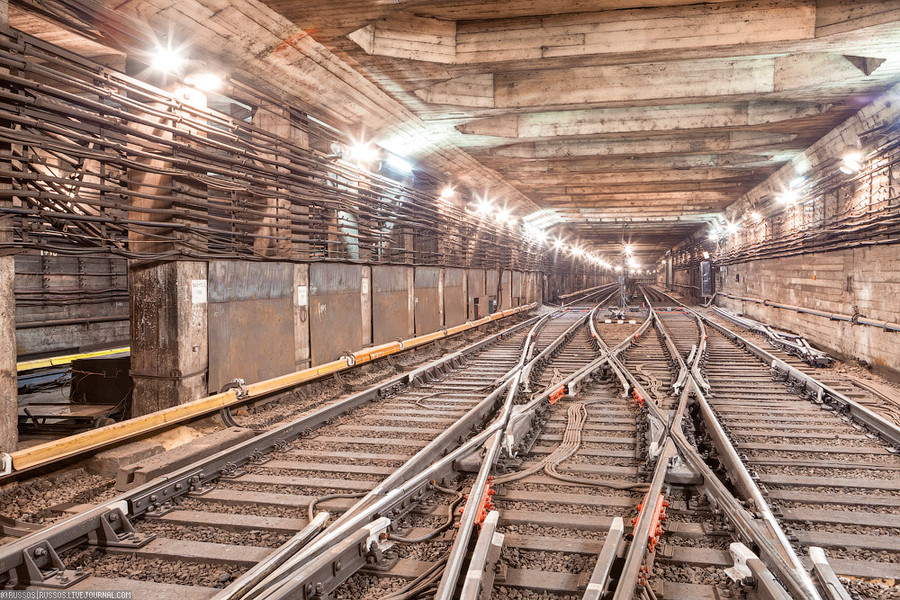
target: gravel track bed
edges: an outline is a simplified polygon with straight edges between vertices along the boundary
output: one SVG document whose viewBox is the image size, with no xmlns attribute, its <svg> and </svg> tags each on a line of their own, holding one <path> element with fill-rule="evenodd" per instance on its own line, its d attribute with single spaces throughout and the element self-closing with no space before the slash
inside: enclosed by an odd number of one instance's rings
<svg viewBox="0 0 900 600">
<path fill-rule="evenodd" d="M 439 433 L 420 433 L 412 431 L 404 432 L 389 432 L 362 430 L 351 428 L 347 428 L 333 434 L 340 435 L 375 438 L 391 440 L 396 439 L 401 439 L 423 441 L 431 442 Z M 329 434 L 322 432 L 323 436 Z"/>
<path fill-rule="evenodd" d="M 634 442 L 611 443 L 601 442 L 583 442 L 581 447 L 585 449 L 598 450 L 633 450 L 634 446 Z"/>
<path fill-rule="evenodd" d="M 108 554 L 96 548 L 87 548 L 64 553 L 62 559 L 69 569 L 81 567 L 93 576 L 105 578 L 126 578 L 136 580 L 204 587 L 223 588 L 246 571 L 245 567 L 233 565 L 215 565 L 141 558 L 130 554 Z"/>
<path fill-rule="evenodd" d="M 816 460 L 822 457 L 821 453 L 816 451 L 804 452 L 787 452 L 771 450 L 752 450 L 752 456 L 756 458 L 773 460 L 782 459 Z M 900 463 L 896 456 L 872 452 L 871 454 L 854 454 L 847 457 L 847 460 L 857 462 L 865 461 L 867 463 L 883 465 L 897 465 L 900 469 Z"/>
<path fill-rule="evenodd" d="M 491 598 L 495 598 L 499 600 L 580 600 L 582 596 L 569 594 L 554 594 L 547 592 L 540 592 L 511 588 L 503 586 L 499 586 L 494 588 Z"/>
<path fill-rule="evenodd" d="M 238 491 L 260 492 L 267 493 L 277 493 L 301 496 L 319 497 L 331 494 L 343 494 L 354 493 L 353 490 L 348 490 L 344 488 L 314 487 L 291 486 L 287 487 L 276 484 L 259 484 L 245 483 L 224 480 L 219 482 L 219 486 L 225 488 Z"/>
<path fill-rule="evenodd" d="M 622 515 L 623 510 L 617 507 L 595 506 L 589 506 L 576 504 L 562 503 L 558 504 L 541 502 L 508 502 L 499 497 L 496 501 L 496 506 L 501 509 L 512 510 L 516 510 L 539 511 L 547 513 L 557 513 L 614 517 Z"/>
<path fill-rule="evenodd" d="M 839 578 L 854 599 L 867 600 L 896 600 L 900 599 L 900 592 L 895 584 L 859 580 L 842 577 Z"/>
<path fill-rule="evenodd" d="M 279 517 L 303 519 L 308 519 L 308 514 L 306 508 L 297 508 L 281 506 L 274 506 L 259 504 L 252 505 L 248 504 L 236 505 L 214 502 L 204 501 L 198 498 L 187 498 L 177 507 L 186 510 L 194 510 L 229 514 L 254 515 L 269 517 Z"/>
<path fill-rule="evenodd" d="M 306 450 L 331 451 L 352 452 L 361 452 L 377 454 L 390 454 L 411 455 L 412 448 L 407 446 L 393 446 L 388 443 L 382 444 L 367 444 L 347 443 L 325 442 L 312 438 L 303 440 L 292 448 L 299 451 Z M 290 459 L 290 457 L 282 457 L 286 459 Z"/>
<path fill-rule="evenodd" d="M 185 526 L 172 524 L 151 520 L 143 520 L 137 528 L 141 533 L 155 533 L 160 537 L 183 540 L 227 544 L 256 546 L 276 548 L 289 540 L 292 536 L 286 533 L 280 533 L 258 530 L 250 530 L 237 532 L 206 526 Z"/>
<path fill-rule="evenodd" d="M 643 492 L 637 492 L 629 490 L 615 490 L 602 486 L 592 487 L 572 485 L 547 485 L 531 483 L 524 481 L 517 481 L 508 483 L 502 484 L 507 489 L 514 490 L 540 492 L 563 493 L 577 493 L 582 494 L 589 488 L 591 495 L 610 496 L 617 496 L 628 497 L 639 500 L 645 495 Z M 496 499 L 500 500 L 503 497 L 498 495 Z"/>
<path fill-rule="evenodd" d="M 807 493 L 820 493 L 824 495 L 832 495 L 839 496 L 845 494 L 872 496 L 881 496 L 900 497 L 900 490 L 869 489 L 863 488 L 854 488 L 851 490 L 842 487 L 822 486 L 800 486 L 786 485 L 784 486 L 771 484 L 767 484 L 768 487 L 774 489 L 796 490 Z"/>
<path fill-rule="evenodd" d="M 392 459 L 379 457 L 365 458 L 360 458 L 352 456 L 340 457 L 335 457 L 312 455 L 282 455 L 278 456 L 277 460 L 292 461 L 309 461 L 318 463 L 351 465 L 360 464 L 375 464 L 382 467 L 400 467 L 405 462 L 402 460 Z M 263 463 L 258 468 L 267 468 L 267 464 Z"/>
<path fill-rule="evenodd" d="M 688 536 L 681 536 L 677 534 L 669 534 L 667 533 L 663 535 L 665 541 L 675 547 L 676 551 L 673 557 L 677 558 L 677 547 L 704 548 L 713 548 L 724 551 L 728 551 L 730 545 L 735 539 L 730 535 L 707 535 L 701 538 L 697 538 Z"/>
<path fill-rule="evenodd" d="M 568 464 L 587 464 L 613 466 L 638 467 L 643 463 L 643 461 L 631 458 L 626 458 L 599 456 L 577 454 L 562 463 L 563 465 Z"/>
<path fill-rule="evenodd" d="M 365 473 L 350 473 L 315 470 L 301 470 L 274 468 L 267 468 L 263 466 L 253 470 L 250 474 L 257 475 L 267 475 L 287 477 L 319 478 L 343 480 L 368 481 L 381 481 L 386 477 L 382 475 Z"/>
<path fill-rule="evenodd" d="M 401 524 L 413 527 L 419 527 L 431 529 L 435 529 L 447 522 L 448 518 L 445 510 L 445 514 L 437 515 L 429 515 L 412 512 L 409 513 L 401 519 Z"/>
<path fill-rule="evenodd" d="M 659 560 L 654 566 L 652 580 L 661 579 L 676 582 L 706 585 L 721 585 L 725 587 L 730 587 L 730 580 L 721 567 L 692 565 L 688 566 L 674 563 L 669 563 L 663 560 Z"/>
<path fill-rule="evenodd" d="M 392 550 L 396 552 L 401 558 L 430 562 L 436 562 L 445 556 L 450 552 L 452 542 L 448 541 L 435 541 L 431 540 L 425 543 L 398 543 L 393 546 Z"/>
<path fill-rule="evenodd" d="M 595 531 L 544 526 L 529 524 L 511 524 L 509 525 L 499 525 L 497 530 L 503 533 L 536 536 L 570 537 L 602 541 L 606 539 L 607 531 Z"/>
<path fill-rule="evenodd" d="M 409 581 L 396 577 L 381 577 L 364 573 L 356 573 L 330 595 L 335 600 L 348 600 L 377 599 L 407 584 Z"/>
<path fill-rule="evenodd" d="M 842 558 L 874 562 L 889 563 L 897 564 L 900 563 L 900 553 L 894 553 L 885 551 L 881 551 L 848 547 L 825 547 L 827 557 Z"/>
<path fill-rule="evenodd" d="M 581 573 L 592 570 L 596 562 L 596 556 L 571 553 L 550 552 L 526 550 L 515 548 L 504 547 L 499 561 L 506 564 L 509 568 L 537 570 L 570 573 Z"/>
<path fill-rule="evenodd" d="M 890 472 L 878 471 L 874 472 L 870 470 L 860 469 L 849 469 L 813 467 L 783 466 L 764 466 L 760 465 L 755 467 L 760 473 L 809 476 L 818 477 L 850 478 L 859 479 L 868 479 L 874 482 L 895 480 L 897 478 L 892 478 Z"/>
<path fill-rule="evenodd" d="M 840 447 L 878 448 L 872 445 L 872 440 L 866 439 L 841 439 L 819 438 L 812 440 L 809 438 L 801 438 L 780 436 L 774 437 L 757 436 L 742 434 L 732 434 L 730 437 L 735 444 L 748 443 L 760 443 L 801 445 L 814 443 L 816 445 Z"/>
<path fill-rule="evenodd" d="M 82 469 L 75 469 L 71 471 L 65 471 L 43 478 L 9 484 L 0 489 L 0 515 L 11 518 L 34 523 L 50 523 L 61 519 L 68 515 L 48 510 L 52 506 L 68 502 L 77 503 L 85 503 L 114 497 L 118 494 L 113 487 L 113 481 L 88 473 Z"/>
<path fill-rule="evenodd" d="M 833 504 L 827 503 L 828 498 L 822 498 L 826 502 L 818 503 L 809 503 L 778 500 L 774 502 L 784 509 L 792 509 L 796 508 L 801 509 L 841 510 L 847 512 L 852 512 L 860 510 L 858 506 L 850 506 L 839 504 Z M 899 513 L 900 509 L 884 506 L 867 505 L 864 512 L 891 515 Z"/>
</svg>

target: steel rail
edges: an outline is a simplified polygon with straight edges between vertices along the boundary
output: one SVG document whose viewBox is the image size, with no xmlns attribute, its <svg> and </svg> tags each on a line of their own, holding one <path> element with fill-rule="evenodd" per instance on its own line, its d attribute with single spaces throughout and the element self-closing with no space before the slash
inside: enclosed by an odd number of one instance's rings
<svg viewBox="0 0 900 600">
<path fill-rule="evenodd" d="M 694 371 L 699 368 L 701 357 L 699 351 L 692 366 L 691 383 L 693 387 L 692 394 L 700 410 L 706 428 L 738 492 L 750 502 L 759 515 L 759 521 L 748 522 L 748 533 L 763 552 L 763 557 L 770 568 L 774 568 L 796 597 L 811 600 L 823 600 L 818 590 L 790 543 L 762 493 L 738 454 L 704 395 L 708 387 L 695 378 Z M 699 468 L 698 454 L 682 435 L 680 421 L 672 426 L 676 436 L 683 441 L 682 454 L 693 463 L 695 468 Z M 702 323 L 702 315 L 675 300 L 680 305 Z M 736 517 L 742 513 L 737 512 L 728 516 Z M 691 456 L 686 456 L 689 449 Z M 735 504 L 729 503 L 733 509 Z"/>
<path fill-rule="evenodd" d="M 527 335 L 519 360 L 509 371 L 503 383 L 489 397 L 493 406 L 504 391 L 505 399 L 497 411 L 497 415 L 483 430 L 468 442 L 455 450 L 430 444 L 357 502 L 307 546 L 297 552 L 290 560 L 291 570 L 281 568 L 255 590 L 252 596 L 272 600 L 293 598 L 299 589 L 305 589 L 310 576 L 320 573 L 325 566 L 322 561 L 333 562 L 333 558 L 325 553 L 381 514 L 389 514 L 393 506 L 407 497 L 397 492 L 419 488 L 435 478 L 438 471 L 452 467 L 454 461 L 479 450 L 488 439 L 494 438 L 498 443 L 491 445 L 498 451 L 501 430 L 508 421 L 528 357 L 538 332 L 555 314 L 566 309 L 560 308 L 539 318 Z M 474 517 L 468 516 L 464 509 L 463 519 L 447 563 L 449 571 L 445 568 L 444 577 L 449 577 L 448 573 L 455 573 L 453 585 L 449 589 L 455 589 L 455 582 L 467 544 L 456 544 L 469 529 L 463 529 L 462 524 L 474 523 Z M 477 407 L 480 413 L 487 409 L 488 398 Z M 339 577 L 343 581 L 352 574 L 344 570 Z M 443 458 L 435 462 L 435 457 L 442 454 Z M 469 496 L 474 498 L 477 493 L 473 491 Z M 446 438 L 458 436 L 456 432 Z M 585 296 L 596 295 L 596 291 Z M 224 596 L 214 600 L 224 600 Z"/>
<path fill-rule="evenodd" d="M 347 355 L 338 360 L 259 382 L 248 384 L 242 389 L 231 389 L 174 407 L 57 440 L 41 444 L 7 454 L 0 454 L 0 476 L 8 475 L 43 466 L 87 452 L 132 439 L 192 419 L 289 389 L 294 386 L 348 370 L 354 367 L 449 337 L 516 314 L 534 309 L 536 304 L 531 304 L 491 314 L 478 320 L 406 340 L 373 346 Z"/>
<path fill-rule="evenodd" d="M 51 549 L 68 547 L 82 540 L 102 526 L 102 518 L 113 510 L 120 510 L 123 518 L 139 516 L 155 509 L 191 491 L 198 491 L 217 478 L 225 469 L 238 467 L 253 461 L 259 454 L 283 447 L 289 441 L 297 438 L 336 417 L 400 387 L 408 387 L 432 373 L 436 373 L 446 365 L 455 364 L 464 356 L 477 352 L 534 323 L 538 318 L 534 317 L 415 370 L 400 375 L 329 405 L 311 414 L 259 435 L 131 490 L 93 508 L 24 537 L 0 548 L 0 576 L 20 569 L 28 557 L 27 552 L 42 544 Z"/>
</svg>

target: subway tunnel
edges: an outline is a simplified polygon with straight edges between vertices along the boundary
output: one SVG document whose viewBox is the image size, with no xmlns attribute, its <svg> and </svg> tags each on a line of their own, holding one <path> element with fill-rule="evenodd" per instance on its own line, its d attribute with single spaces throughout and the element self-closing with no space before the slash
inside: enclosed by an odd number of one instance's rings
<svg viewBox="0 0 900 600">
<path fill-rule="evenodd" d="M 859 0 L 393 0 L 126 0 L 0 0 L 0 538 L 0 595 L 54 590 L 65 597 L 379 599 L 886 599 L 900 597 L 900 186 L 892 180 L 900 153 L 900 2 Z"/>
</svg>

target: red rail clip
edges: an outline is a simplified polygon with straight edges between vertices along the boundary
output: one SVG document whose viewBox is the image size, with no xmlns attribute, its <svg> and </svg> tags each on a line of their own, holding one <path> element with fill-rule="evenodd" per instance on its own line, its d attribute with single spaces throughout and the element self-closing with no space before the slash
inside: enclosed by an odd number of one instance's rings
<svg viewBox="0 0 900 600">
<path fill-rule="evenodd" d="M 660 539 L 663 532 L 662 523 L 666 518 L 665 508 L 669 506 L 669 502 L 665 500 L 663 494 L 659 493 L 657 497 L 654 506 L 650 527 L 648 539 L 648 548 L 650 552 L 653 552 Z M 634 528 L 632 536 L 635 536 L 638 521 L 648 502 L 649 491 L 639 506 L 639 515 L 632 520 L 632 524 Z"/>
<path fill-rule="evenodd" d="M 482 496 L 478 505 L 475 520 L 476 527 L 480 530 L 489 512 L 494 509 L 494 505 L 492 497 L 496 494 L 492 486 L 493 477 L 489 477 L 484 489 Z M 465 506 L 458 509 L 461 514 L 465 511 Z M 468 505 L 469 495 L 467 495 L 467 502 L 466 506 Z M 456 527 L 460 526 L 457 522 Z"/>
<path fill-rule="evenodd" d="M 643 406 L 645 400 L 644 398 L 636 388 L 634 388 L 632 394 L 639 406 Z"/>
<path fill-rule="evenodd" d="M 550 394 L 548 398 L 550 405 L 555 404 L 559 400 L 565 396 L 566 391 L 566 387 L 567 386 L 563 385 L 558 388 L 552 392 Z"/>
</svg>

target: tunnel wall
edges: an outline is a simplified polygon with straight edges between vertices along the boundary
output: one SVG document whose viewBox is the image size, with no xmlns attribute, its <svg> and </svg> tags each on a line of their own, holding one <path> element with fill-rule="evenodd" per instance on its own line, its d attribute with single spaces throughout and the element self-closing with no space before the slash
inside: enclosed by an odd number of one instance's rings
<svg viewBox="0 0 900 600">
<path fill-rule="evenodd" d="M 885 245 L 735 264 L 721 267 L 717 279 L 717 289 L 722 292 L 743 297 L 765 299 L 776 302 L 847 315 L 857 313 L 876 320 L 900 322 L 900 245 Z M 881 328 L 850 323 L 749 302 L 743 302 L 719 296 L 716 304 L 761 321 L 771 323 L 803 335 L 813 344 L 839 357 L 860 359 L 871 365 L 872 370 L 900 381 L 900 334 L 887 332 Z"/>
</svg>

